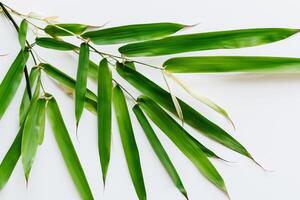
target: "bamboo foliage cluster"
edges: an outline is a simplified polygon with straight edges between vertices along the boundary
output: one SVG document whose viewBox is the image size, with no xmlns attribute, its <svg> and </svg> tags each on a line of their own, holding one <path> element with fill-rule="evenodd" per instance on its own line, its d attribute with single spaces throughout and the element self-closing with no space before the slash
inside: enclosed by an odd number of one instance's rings
<svg viewBox="0 0 300 200">
<path fill-rule="evenodd" d="M 155 153 L 176 187 L 188 200 L 188 194 L 174 165 L 159 139 L 157 134 L 165 134 L 208 180 L 227 195 L 226 184 L 221 175 L 211 162 L 211 158 L 222 159 L 214 152 L 202 144 L 188 133 L 181 123 L 187 124 L 207 137 L 240 154 L 247 157 L 256 162 L 247 149 L 227 132 L 207 118 L 188 104 L 173 94 L 166 80 L 167 90 L 136 70 L 136 64 L 162 72 L 164 78 L 172 76 L 175 81 L 174 73 L 203 73 L 265 71 L 282 70 L 294 70 L 300 67 L 300 58 L 241 56 L 210 56 L 174 57 L 167 60 L 159 67 L 132 59 L 134 57 L 162 56 L 188 52 L 218 49 L 234 49 L 262 45 L 285 39 L 299 32 L 299 29 L 285 28 L 262 28 L 188 34 L 174 34 L 188 26 L 176 23 L 160 23 L 128 25 L 110 28 L 96 27 L 83 24 L 65 24 L 53 22 L 54 19 L 22 14 L 1 3 L 2 15 L 8 19 L 16 29 L 20 46 L 20 51 L 0 84 L 0 120 L 14 96 L 24 76 L 26 81 L 26 86 L 19 110 L 19 132 L 0 164 L 0 190 L 5 186 L 14 170 L 17 162 L 21 160 L 27 182 L 39 146 L 43 143 L 46 118 L 50 123 L 57 143 L 65 163 L 76 187 L 82 199 L 87 200 L 94 199 L 84 172 L 54 96 L 46 92 L 43 86 L 42 74 L 45 74 L 59 84 L 59 88 L 71 94 L 74 98 L 76 125 L 80 124 L 80 118 L 85 108 L 96 115 L 98 126 L 98 143 L 99 155 L 104 185 L 109 165 L 111 148 L 112 116 L 112 106 L 114 109 L 127 165 L 138 199 L 143 200 L 147 199 L 138 147 L 135 138 L 129 112 L 134 113 Z M 39 57 L 36 51 L 35 46 L 61 51 L 69 51 L 78 54 L 78 62 L 76 80 Z M 135 97 L 112 76 L 113 69 L 123 79 L 133 86 L 142 95 Z M 225 110 L 207 98 L 199 95 L 197 99 L 219 113 L 232 122 Z M 114 45 L 122 45 L 118 50 L 121 55 L 113 55 L 99 50 L 94 45 Z M 27 41 L 27 34 L 31 28 L 39 33 L 34 42 Z M 89 89 L 87 82 L 88 78 L 94 80 L 98 87 L 96 93 Z M 81 41 L 80 46 L 64 41 L 64 37 L 73 37 Z M 95 64 L 90 58 L 90 54 L 96 54 L 102 57 L 101 63 Z M 128 104 L 126 97 L 135 103 L 132 109 Z M 40 28 L 34 21 L 44 22 L 45 26 Z M 26 66 L 30 58 L 34 61 L 34 66 Z M 154 125 L 160 129 L 162 133 L 156 133 L 152 127 Z M 20 25 L 15 21 L 14 17 L 20 19 Z M 176 81 L 187 90 L 181 82 Z"/>
</svg>

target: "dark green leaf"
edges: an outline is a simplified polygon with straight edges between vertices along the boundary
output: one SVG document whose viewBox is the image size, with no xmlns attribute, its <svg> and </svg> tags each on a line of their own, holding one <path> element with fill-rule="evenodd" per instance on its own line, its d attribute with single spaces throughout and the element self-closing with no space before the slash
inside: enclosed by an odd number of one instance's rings
<svg viewBox="0 0 300 200">
<path fill-rule="evenodd" d="M 0 119 L 1 119 L 11 101 L 15 94 L 18 87 L 19 87 L 22 77 L 22 73 L 27 61 L 29 54 L 27 50 L 23 51 L 21 50 L 20 52 L 12 64 L 1 83 L 0 88 Z"/>
<path fill-rule="evenodd" d="M 141 107 L 147 114 L 156 125 L 164 132 L 183 153 L 189 158 L 203 175 L 216 186 L 227 194 L 226 186 L 222 178 L 218 172 L 208 159 L 202 150 L 194 143 L 190 139 L 187 132 L 171 117 L 163 110 L 153 101 L 149 98 L 145 96 L 138 98 L 138 102 Z"/>
<path fill-rule="evenodd" d="M 23 19 L 20 25 L 18 36 L 19 42 L 22 50 L 25 50 L 26 42 L 26 38 L 27 34 L 28 24 L 26 20 L 24 19 Z"/>
<path fill-rule="evenodd" d="M 113 100 L 117 119 L 119 130 L 124 151 L 130 175 L 137 194 L 140 200 L 146 200 L 146 193 L 140 161 L 138 149 L 135 139 L 131 123 L 130 118 L 125 99 L 125 97 L 122 91 L 118 85 L 113 90 Z"/>
<path fill-rule="evenodd" d="M 105 182 L 106 176 L 110 158 L 111 142 L 111 117 L 112 95 L 112 74 L 109 67 L 106 59 L 104 59 L 100 62 L 98 76 L 99 77 L 98 82 L 98 105 L 97 109 L 98 115 L 98 145 L 99 153 L 101 164 L 103 179 L 104 184 Z"/>
<path fill-rule="evenodd" d="M 21 146 L 22 138 L 23 126 L 21 126 L 17 135 L 8 151 L 5 156 L 0 165 L 0 191 L 1 191 L 8 181 L 19 159 L 21 154 Z"/>
<path fill-rule="evenodd" d="M 29 176 L 32 165 L 37 151 L 38 146 L 40 142 L 40 138 L 41 130 L 43 131 L 45 127 L 41 127 L 45 125 L 41 120 L 45 118 L 45 114 L 46 100 L 44 99 L 40 99 L 31 104 L 28 114 L 25 121 L 22 140 L 22 145 L 21 150 L 23 167 L 26 179 L 28 181 Z"/>
<path fill-rule="evenodd" d="M 133 110 L 135 114 L 149 141 L 151 145 L 157 156 L 171 178 L 175 185 L 184 196 L 188 199 L 186 190 L 185 189 L 179 176 L 176 170 L 167 153 L 163 147 L 155 133 L 147 119 L 138 105 L 133 106 Z"/>
<path fill-rule="evenodd" d="M 182 100 L 178 99 L 183 113 L 183 117 L 185 122 L 196 129 L 201 132 L 208 137 L 239 153 L 248 157 L 252 158 L 246 149 L 236 140 L 225 131 L 215 124 L 206 118 L 194 109 L 184 102 Z M 117 70 L 120 75 L 137 89 L 141 91 L 144 94 L 150 97 L 159 104 L 163 107 L 177 116 L 177 113 L 173 103 L 172 102 L 171 95 L 166 91 L 156 84 L 141 74 L 136 71 L 129 68 L 119 63 L 117 66 Z"/>
<path fill-rule="evenodd" d="M 256 57 L 252 56 L 248 57 L 244 56 L 206 56 L 202 57 L 184 57 L 172 58 L 166 61 L 163 65 L 167 71 L 174 73 L 206 73 L 229 72 L 247 72 L 256 71 L 263 72 L 261 71 L 280 70 L 286 70 L 295 69 L 299 70 L 300 66 L 300 58 L 276 57 Z"/>
<path fill-rule="evenodd" d="M 171 23 L 153 23 L 151 24 L 138 24 L 130 25 L 115 27 L 94 31 L 87 32 L 82 35 L 82 37 L 90 39 L 94 43 L 99 45 L 112 44 L 125 43 L 137 41 L 148 40 L 157 38 L 161 38 L 165 36 L 170 35 L 187 26 L 181 24 Z"/>
<path fill-rule="evenodd" d="M 41 38 L 36 38 L 36 44 L 42 47 L 56 50 L 65 51 L 69 51 L 78 50 L 78 47 L 70 43 L 60 40 L 52 38 L 44 37 L 39 37 Z"/>
<path fill-rule="evenodd" d="M 129 44 L 119 48 L 119 52 L 127 56 L 155 56 L 188 52 L 193 51 L 197 51 L 219 49 L 229 49 L 247 47 L 261 45 L 281 40 L 286 38 L 299 32 L 299 29 L 275 28 L 260 28 L 256 29 L 251 29 L 235 30 L 215 32 L 200 33 L 194 34 L 174 36 L 169 37 L 157 40 Z"/>
<path fill-rule="evenodd" d="M 87 79 L 89 64 L 89 47 L 87 43 L 82 43 L 80 47 L 80 51 L 78 65 L 76 82 L 75 87 L 75 108 L 76 124 L 78 124 L 82 114 L 84 108 L 84 104 L 85 100 L 87 83 Z"/>
<path fill-rule="evenodd" d="M 88 27 L 88 25 L 80 24 L 56 24 L 54 25 L 47 25 L 44 30 L 45 30 L 46 33 L 52 36 L 71 36 L 72 34 L 68 32 L 71 32 L 77 35 L 79 35 L 83 33 Z"/>
<path fill-rule="evenodd" d="M 88 183 L 83 170 L 72 142 L 62 117 L 58 106 L 56 100 L 52 97 L 48 103 L 48 110 L 47 108 L 49 118 L 54 135 L 59 148 L 66 165 L 77 189 L 81 196 L 82 200 L 92 200 L 94 199 L 92 194 Z"/>
</svg>

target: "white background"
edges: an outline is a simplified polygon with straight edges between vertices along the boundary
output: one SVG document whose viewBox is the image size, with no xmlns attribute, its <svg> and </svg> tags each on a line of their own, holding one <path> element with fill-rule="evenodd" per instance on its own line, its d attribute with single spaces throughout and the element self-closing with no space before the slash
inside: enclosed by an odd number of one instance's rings
<svg viewBox="0 0 300 200">
<path fill-rule="evenodd" d="M 237 128 L 235 132 L 222 117 L 194 100 L 182 90 L 172 83 L 176 94 L 186 100 L 212 120 L 227 130 L 244 145 L 264 167 L 274 172 L 265 172 L 249 160 L 210 141 L 194 130 L 186 127 L 191 133 L 225 158 L 237 163 L 225 163 L 218 161 L 213 161 L 225 180 L 232 200 L 261 200 L 265 199 L 280 200 L 284 199 L 295 200 L 300 199 L 300 159 L 299 155 L 300 149 L 300 75 L 291 74 L 279 75 L 235 74 L 219 75 L 188 74 L 177 76 L 195 91 L 205 95 L 215 101 L 226 109 L 235 121 Z M 184 32 L 192 32 L 259 27 L 282 27 L 299 28 L 300 21 L 299 0 L 253 0 L 249 1 L 237 0 L 218 1 L 214 0 L 187 0 L 183 1 L 159 0 L 144 1 L 140 0 L 109 1 L 91 0 L 80 1 L 76 0 L 13 0 L 4 2 L 16 9 L 25 13 L 32 11 L 48 16 L 59 16 L 61 22 L 74 22 L 98 25 L 108 22 L 107 27 L 132 23 L 168 21 L 199 25 Z M 132 200 L 137 198 L 129 177 L 116 125 L 113 125 L 113 135 L 112 154 L 105 191 L 103 189 L 97 146 L 96 118 L 85 110 L 79 128 L 79 143 L 75 137 L 74 103 L 44 75 L 43 78 L 47 91 L 54 94 L 58 101 L 68 128 L 92 189 L 95 199 L 103 199 L 110 200 L 117 199 Z M 0 193 L 0 200 L 50 200 L 54 199 L 75 200 L 80 199 L 61 157 L 48 123 L 44 143 L 39 149 L 31 174 L 28 188 L 26 188 L 21 163 L 19 162 L 7 185 Z M 184 198 L 173 185 L 152 150 L 136 120 L 132 115 L 133 125 L 140 153 L 147 193 L 149 200 L 162 200 L 166 199 L 183 200 Z M 203 177 L 163 134 L 157 130 L 162 141 L 180 174 L 191 200 L 203 199 L 222 200 L 227 198 Z M 300 34 L 283 41 L 259 47 L 222 51 L 224 50 L 190 53 L 188 55 L 264 55 L 300 57 Z M 24 81 L 17 94 L 0 123 L 0 161 L 3 158 L 17 132 L 18 118 L 18 108 L 24 87 Z M 0 58 L 1 67 L 0 78 L 2 79 L 19 48 L 15 31 L 5 18 L 0 18 L 0 53 L 8 53 L 8 56 Z M 41 56 L 70 74 L 75 75 L 77 57 L 73 54 L 59 53 L 50 50 L 38 49 Z M 163 83 L 160 72 L 138 65 L 138 70 L 144 72 L 155 81 Z M 158 66 L 167 58 L 139 59 Z M 112 52 L 117 48 L 105 47 L 106 51 Z M 95 88 L 95 84 L 90 83 L 90 88 Z M 136 92 L 126 85 L 137 96 Z M 97 62 L 100 58 L 94 57 Z"/>
</svg>

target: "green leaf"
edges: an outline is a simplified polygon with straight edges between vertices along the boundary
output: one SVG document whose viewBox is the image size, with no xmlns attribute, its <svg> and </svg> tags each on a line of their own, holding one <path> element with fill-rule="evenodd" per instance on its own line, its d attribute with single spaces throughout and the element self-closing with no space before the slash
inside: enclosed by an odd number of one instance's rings
<svg viewBox="0 0 300 200">
<path fill-rule="evenodd" d="M 68 132 L 62 117 L 58 106 L 56 100 L 52 97 L 49 101 L 47 107 L 48 114 L 52 129 L 57 143 L 69 172 L 77 189 L 81 196 L 82 200 L 92 200 L 94 199 L 89 186 L 83 170 L 80 162 Z"/>
<path fill-rule="evenodd" d="M 18 37 L 20 45 L 22 50 L 25 50 L 26 43 L 26 39 L 28 27 L 28 23 L 27 23 L 26 19 L 23 19 L 20 25 L 19 31 L 18 33 Z"/>
<path fill-rule="evenodd" d="M 109 67 L 106 59 L 104 59 L 100 62 L 98 76 L 99 77 L 98 82 L 98 105 L 97 109 L 98 115 L 98 147 L 101 164 L 103 178 L 103 182 L 105 183 L 108 166 L 109 165 L 111 145 L 111 118 L 112 112 L 111 114 L 112 98 L 112 74 Z"/>
<path fill-rule="evenodd" d="M 175 185 L 184 196 L 188 199 L 186 190 L 185 189 L 179 176 L 176 170 L 167 153 L 163 147 L 155 133 L 147 119 L 138 105 L 133 106 L 133 110 L 137 118 L 147 137 L 147 138 L 156 154 L 162 164 L 172 180 Z"/>
<path fill-rule="evenodd" d="M 93 62 L 94 61 L 89 61 L 89 63 L 88 76 L 94 80 L 95 81 L 99 80 L 98 79 L 98 65 Z"/>
<path fill-rule="evenodd" d="M 234 30 L 215 32 L 200 33 L 194 34 L 174 36 L 169 37 L 157 40 L 129 44 L 119 48 L 119 52 L 126 56 L 155 56 L 188 52 L 194 51 L 198 51 L 218 49 L 229 49 L 238 48 L 249 47 L 266 44 L 284 39 L 299 32 L 299 29 L 275 28 L 259 28 L 255 29 L 250 29 Z"/>
<path fill-rule="evenodd" d="M 282 71 L 293 69 L 300 70 L 300 58 L 278 57 L 273 57 L 237 56 L 204 56 L 202 57 L 184 57 L 172 58 L 166 61 L 163 65 L 167 71 L 174 73 L 207 73 L 230 72 L 249 72 L 258 71 L 260 72 L 267 71 L 265 72 L 278 70 Z"/>
<path fill-rule="evenodd" d="M 82 35 L 82 37 L 89 39 L 94 43 L 100 45 L 127 43 L 136 41 L 149 40 L 159 38 L 161 38 L 165 36 L 170 35 L 180 30 L 186 26 L 181 24 L 171 23 L 154 23 L 150 24 L 138 24 L 130 25 L 115 27 L 94 31 L 87 32 Z"/>
<path fill-rule="evenodd" d="M 72 34 L 68 32 L 71 32 L 77 35 L 79 35 L 83 33 L 88 27 L 88 25 L 80 24 L 55 24 L 53 25 L 47 25 L 44 30 L 45 30 L 46 33 L 52 36 L 71 36 Z"/>
<path fill-rule="evenodd" d="M 188 124 L 196 129 L 208 137 L 241 154 L 253 159 L 249 153 L 241 144 L 225 131 L 221 128 L 206 118 L 194 109 L 184 102 L 178 98 L 179 103 L 181 107 L 183 114 L 184 122 Z M 142 93 L 150 97 L 159 104 L 163 107 L 177 116 L 177 113 L 171 98 L 170 94 L 159 86 L 144 76 L 136 71 L 129 68 L 119 63 L 117 66 L 117 70 L 120 75 Z"/>
<path fill-rule="evenodd" d="M 38 37 L 40 38 L 36 38 L 36 43 L 37 45 L 42 47 L 56 50 L 65 51 L 69 51 L 78 50 L 78 47 L 70 43 L 57 39 L 45 37 Z"/>
<path fill-rule="evenodd" d="M 120 134 L 123 148 L 125 155 L 130 175 L 138 197 L 141 200 L 146 200 L 146 192 L 143 177 L 140 161 L 138 149 L 135 139 L 131 123 L 130 118 L 125 99 L 125 97 L 122 91 L 118 85 L 113 90 L 113 99 L 116 115 L 117 120 Z"/>
<path fill-rule="evenodd" d="M 30 101 L 28 93 L 26 89 L 26 87 L 24 90 L 22 99 L 19 110 L 19 119 L 20 125 L 22 124 L 25 119 L 26 116 L 30 105 Z M 37 67 L 33 67 L 30 72 L 29 79 L 30 84 L 32 92 L 34 90 L 34 86 L 40 74 L 40 69 Z M 33 95 L 36 96 L 38 95 Z"/>
<path fill-rule="evenodd" d="M 19 87 L 22 77 L 22 73 L 28 59 L 29 55 L 28 51 L 27 50 L 23 51 L 21 50 L 8 71 L 5 76 L 0 85 L 0 119 L 1 119 L 11 101 L 15 94 L 18 87 Z"/>
<path fill-rule="evenodd" d="M 27 116 L 25 121 L 23 133 L 21 150 L 23 167 L 25 175 L 26 181 L 28 181 L 29 176 L 32 165 L 36 154 L 39 143 L 40 138 L 41 130 L 45 130 L 43 126 L 46 124 L 42 123 L 42 119 L 46 118 L 45 117 L 45 114 L 46 100 L 44 99 L 40 99 L 30 105 L 30 109 Z"/>
<path fill-rule="evenodd" d="M 138 98 L 138 103 L 156 125 L 164 132 L 183 153 L 190 159 L 202 174 L 218 188 L 223 191 L 227 194 L 226 186 L 222 178 L 218 172 L 208 159 L 202 150 L 189 139 L 188 134 L 177 122 L 164 111 L 153 101 L 149 97 L 143 96 Z"/>
<path fill-rule="evenodd" d="M 21 144 L 22 138 L 23 126 L 20 128 L 17 135 L 8 151 L 5 156 L 0 165 L 0 191 L 2 190 L 8 181 L 19 159 L 21 154 Z"/>
<path fill-rule="evenodd" d="M 84 104 L 86 92 L 87 83 L 87 79 L 89 64 L 89 47 L 87 43 L 82 43 L 80 47 L 80 51 L 78 65 L 76 82 L 75 87 L 75 108 L 76 124 L 78 124 L 82 114 L 84 108 Z"/>
</svg>

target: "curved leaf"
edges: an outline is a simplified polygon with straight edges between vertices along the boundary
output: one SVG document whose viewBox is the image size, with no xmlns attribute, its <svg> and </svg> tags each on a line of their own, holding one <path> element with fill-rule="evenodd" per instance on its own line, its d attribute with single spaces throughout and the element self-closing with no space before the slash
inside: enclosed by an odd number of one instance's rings
<svg viewBox="0 0 300 200">
<path fill-rule="evenodd" d="M 194 34 L 174 36 L 169 37 L 158 40 L 149 41 L 130 44 L 124 46 L 119 48 L 119 52 L 126 56 L 155 56 L 187 52 L 196 51 L 210 50 L 217 49 L 231 49 L 236 48 L 249 47 L 266 44 L 284 39 L 299 32 L 299 29 L 277 28 L 259 28 L 255 29 L 250 29 L 234 30 L 215 32 L 200 33 Z"/>
<path fill-rule="evenodd" d="M 164 167 L 175 185 L 184 196 L 188 199 L 186 190 L 185 189 L 179 176 L 176 170 L 167 153 L 163 147 L 155 133 L 147 119 L 138 105 L 133 106 L 133 110 L 137 118 L 147 137 L 147 138 L 161 163 Z"/>
<path fill-rule="evenodd" d="M 78 65 L 76 82 L 75 87 L 75 108 L 76 124 L 78 124 L 82 114 L 84 107 L 85 96 L 86 96 L 87 79 L 89 64 L 89 47 L 87 43 L 82 43 L 80 47 L 80 51 Z"/>
<path fill-rule="evenodd" d="M 83 33 L 88 27 L 88 25 L 80 24 L 76 24 L 73 23 L 69 24 L 63 24 L 47 25 L 44 30 L 46 33 L 52 36 L 69 36 L 73 35 L 68 32 L 70 32 L 75 33 L 73 34 L 79 35 Z M 65 31 L 66 30 L 68 31 Z"/>
<path fill-rule="evenodd" d="M 100 62 L 98 76 L 99 77 L 98 82 L 98 105 L 97 109 L 98 115 L 98 145 L 99 153 L 101 164 L 103 179 L 104 184 L 105 182 L 106 176 L 110 158 L 111 142 L 111 122 L 112 90 L 112 74 L 109 68 L 107 60 L 105 58 Z"/>
<path fill-rule="evenodd" d="M 36 40 L 35 40 L 37 45 L 42 47 L 56 50 L 65 51 L 69 51 L 78 50 L 78 47 L 70 43 L 60 40 L 52 38 L 44 37 L 38 37 L 40 38 L 36 38 Z"/>
<path fill-rule="evenodd" d="M 229 72 L 250 72 L 257 71 L 261 72 L 266 71 L 280 70 L 300 69 L 300 58 L 278 57 L 267 57 L 245 56 L 204 56 L 202 57 L 184 57 L 172 58 L 166 61 L 163 65 L 167 71 L 174 73 L 206 73 Z"/>
<path fill-rule="evenodd" d="M 48 114 L 51 125 L 56 141 L 61 152 L 63 158 L 71 176 L 75 185 L 83 200 L 92 200 L 94 199 L 89 186 L 83 170 L 80 162 L 68 132 L 62 117 L 58 106 L 56 100 L 52 97 L 49 101 L 47 107 Z"/>
<path fill-rule="evenodd" d="M 94 43 L 99 45 L 114 44 L 125 43 L 137 41 L 147 40 L 159 38 L 172 34 L 187 26 L 181 24 L 171 23 L 152 23 L 150 24 L 138 24 L 130 25 L 115 27 L 93 31 L 87 32 L 81 35 L 82 37 L 90 39 Z"/>
<path fill-rule="evenodd" d="M 146 200 L 146 193 L 140 161 L 138 149 L 135 139 L 131 123 L 130 118 L 125 99 L 125 97 L 121 89 L 117 85 L 113 90 L 113 99 L 117 120 L 123 148 L 125 155 L 129 172 L 134 186 L 139 199 L 142 200 Z"/>
<path fill-rule="evenodd" d="M 40 131 L 42 130 L 43 132 L 44 128 L 45 127 L 41 127 L 45 125 L 42 120 L 45 116 L 46 99 L 40 99 L 30 105 L 30 109 L 27 116 L 25 121 L 23 133 L 21 150 L 23 167 L 25 175 L 26 180 L 28 181 L 29 176 L 30 172 L 36 153 L 40 140 L 40 134 L 44 134 Z"/>
<path fill-rule="evenodd" d="M 221 128 L 206 118 L 194 109 L 184 102 L 178 98 L 179 103 L 181 107 L 183 114 L 184 122 L 188 124 L 196 129 L 208 137 L 241 154 L 253 159 L 249 153 L 241 144 L 225 131 Z M 176 115 L 177 113 L 173 103 L 172 102 L 171 95 L 166 91 L 156 84 L 141 74 L 136 71 L 129 68 L 119 63 L 117 66 L 117 70 L 120 75 L 137 89 L 141 91 L 144 94 L 150 97 L 159 104 L 166 109 Z"/>
<path fill-rule="evenodd" d="M 8 71 L 5 76 L 0 85 L 0 119 L 1 119 L 11 101 L 15 94 L 18 87 L 19 87 L 22 77 L 22 73 L 29 56 L 29 54 L 27 50 L 23 51 L 21 50 Z"/>
<path fill-rule="evenodd" d="M 2 190 L 8 181 L 19 159 L 21 154 L 21 144 L 22 140 L 23 126 L 20 128 L 17 135 L 8 151 L 5 156 L 0 165 L 0 191 Z"/>
<path fill-rule="evenodd" d="M 226 187 L 224 182 L 222 178 L 218 172 L 208 159 L 202 150 L 189 139 L 188 134 L 177 122 L 164 111 L 153 101 L 149 97 L 143 96 L 138 98 L 138 102 L 141 107 L 147 114 L 156 125 L 164 132 L 183 153 L 189 158 L 203 175 L 216 186 L 221 190 L 227 193 Z"/>
<path fill-rule="evenodd" d="M 18 37 L 20 45 L 22 50 L 25 50 L 26 43 L 26 39 L 28 27 L 28 23 L 27 23 L 26 19 L 23 19 L 20 25 L 19 31 L 18 33 Z"/>
</svg>

